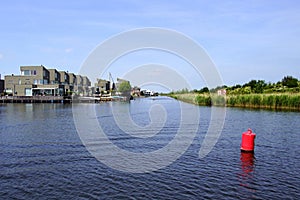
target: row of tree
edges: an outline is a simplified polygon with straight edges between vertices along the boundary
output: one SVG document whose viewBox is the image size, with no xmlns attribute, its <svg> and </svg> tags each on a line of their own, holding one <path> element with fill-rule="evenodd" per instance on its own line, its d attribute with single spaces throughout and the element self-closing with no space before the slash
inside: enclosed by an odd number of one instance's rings
<svg viewBox="0 0 300 200">
<path fill-rule="evenodd" d="M 238 84 L 230 87 L 225 85 L 209 90 L 209 88 L 205 87 L 199 90 L 195 90 L 192 92 L 201 93 L 216 92 L 221 89 L 226 89 L 227 94 L 248 94 L 257 93 L 257 94 L 262 93 L 266 93 L 287 92 L 300 92 L 300 83 L 298 79 L 291 76 L 285 76 L 282 80 L 277 82 L 278 83 L 270 83 L 272 82 L 267 83 L 263 80 L 252 80 L 247 83 L 243 85 Z"/>
</svg>

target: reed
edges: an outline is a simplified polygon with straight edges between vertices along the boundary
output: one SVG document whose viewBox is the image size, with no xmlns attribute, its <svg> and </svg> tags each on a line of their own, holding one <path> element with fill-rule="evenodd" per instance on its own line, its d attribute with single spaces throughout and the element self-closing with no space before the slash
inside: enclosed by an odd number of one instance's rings
<svg viewBox="0 0 300 200">
<path fill-rule="evenodd" d="M 285 109 L 300 110 L 300 94 L 248 94 L 246 95 L 228 95 L 226 98 L 226 104 L 227 106 L 238 107 L 261 108 L 280 109 Z"/>
<path fill-rule="evenodd" d="M 175 94 L 169 95 L 174 98 L 188 103 L 192 103 L 197 105 L 208 106 L 226 106 L 233 107 L 256 108 L 262 108 L 284 110 L 296 110 L 300 111 L 300 93 L 292 94 L 288 93 L 276 94 L 278 93 L 270 94 L 245 94 L 235 95 L 219 96 L 215 94 L 208 94 L 187 93 L 183 94 Z"/>
<path fill-rule="evenodd" d="M 197 103 L 196 99 L 197 95 L 196 93 L 183 93 L 179 94 L 171 94 L 167 95 L 175 99 L 185 102 L 194 104 L 198 104 Z"/>
</svg>

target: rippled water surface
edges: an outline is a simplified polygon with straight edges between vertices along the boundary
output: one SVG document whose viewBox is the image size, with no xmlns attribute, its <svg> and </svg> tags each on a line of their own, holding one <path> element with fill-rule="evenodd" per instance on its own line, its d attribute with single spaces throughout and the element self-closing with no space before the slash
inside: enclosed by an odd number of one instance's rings
<svg viewBox="0 0 300 200">
<path fill-rule="evenodd" d="M 1 104 L 0 109 L 0 199 L 300 199 L 299 189 L 300 183 L 300 113 L 294 112 L 281 112 L 227 108 L 224 128 L 218 141 L 211 152 L 204 159 L 199 159 L 198 153 L 207 130 L 210 119 L 211 107 L 200 107 L 200 123 L 194 141 L 183 155 L 169 166 L 150 173 L 129 173 L 110 168 L 93 157 L 83 144 L 76 130 L 72 113 L 72 105 L 54 104 Z M 138 153 L 144 153 L 154 151 L 164 147 L 175 137 L 180 121 L 180 109 L 176 100 L 161 97 L 154 100 L 150 98 L 134 100 L 129 104 L 118 102 L 103 103 L 94 105 L 99 123 L 113 144 L 127 151 Z M 139 127 L 147 127 L 151 120 L 150 110 L 155 111 L 154 105 L 162 105 L 157 109 L 164 109 L 166 116 L 159 116 L 164 123 L 164 127 L 157 127 L 158 133 L 152 137 L 137 137 L 124 133 L 114 120 L 113 112 L 123 113 L 124 108 L 129 109 L 131 118 Z M 241 133 L 246 131 L 250 126 L 257 135 L 254 155 L 240 152 Z M 147 135 L 149 130 L 135 134 Z M 191 109 L 199 108 L 192 105 L 186 105 Z M 89 105 L 81 104 L 82 108 Z"/>
</svg>

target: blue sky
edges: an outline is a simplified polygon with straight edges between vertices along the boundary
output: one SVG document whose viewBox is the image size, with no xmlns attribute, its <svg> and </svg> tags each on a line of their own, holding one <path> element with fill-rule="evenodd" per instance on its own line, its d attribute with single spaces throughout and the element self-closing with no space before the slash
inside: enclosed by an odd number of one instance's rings
<svg viewBox="0 0 300 200">
<path fill-rule="evenodd" d="M 300 1 L 263 0 L 243 1 L 175 1 L 156 0 L 152 1 L 136 0 L 117 1 L 83 0 L 66 1 L 56 0 L 49 1 L 27 0 L 11 0 L 0 2 L 0 71 L 2 78 L 6 74 L 19 74 L 19 65 L 43 65 L 49 68 L 55 68 L 77 73 L 90 52 L 106 39 L 121 32 L 136 28 L 151 27 L 158 27 L 176 30 L 186 35 L 194 40 L 204 48 L 216 65 L 226 85 L 241 84 L 253 79 L 263 79 L 269 82 L 276 82 L 286 75 L 291 75 L 300 79 Z M 198 77 L 194 78 L 191 74 L 186 77 L 191 81 L 193 88 L 205 87 Z M 111 72 L 115 77 L 124 75 L 125 71 L 111 68 Z M 174 66 L 180 73 L 180 66 Z M 121 59 L 117 64 L 122 65 Z"/>
</svg>

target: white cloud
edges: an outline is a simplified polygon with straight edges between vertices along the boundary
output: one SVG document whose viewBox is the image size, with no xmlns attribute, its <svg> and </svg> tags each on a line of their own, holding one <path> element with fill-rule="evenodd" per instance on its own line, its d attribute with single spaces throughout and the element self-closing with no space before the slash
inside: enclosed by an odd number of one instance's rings
<svg viewBox="0 0 300 200">
<path fill-rule="evenodd" d="M 3 59 L 4 55 L 3 57 L 3 54 L 0 53 L 0 60 Z"/>
</svg>

